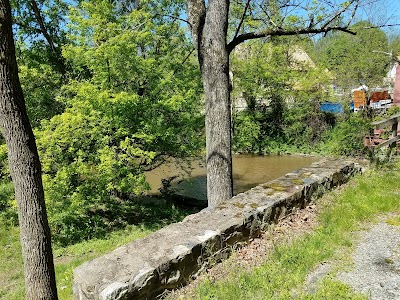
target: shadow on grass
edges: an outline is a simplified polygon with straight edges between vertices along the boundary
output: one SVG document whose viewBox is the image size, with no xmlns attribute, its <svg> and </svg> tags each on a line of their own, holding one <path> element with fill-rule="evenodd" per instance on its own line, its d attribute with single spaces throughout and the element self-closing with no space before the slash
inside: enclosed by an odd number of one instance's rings
<svg viewBox="0 0 400 300">
<path fill-rule="evenodd" d="M 112 231 L 123 229 L 127 226 L 134 225 L 144 229 L 154 231 L 172 223 L 179 222 L 188 215 L 198 212 L 204 207 L 205 202 L 203 202 L 172 194 L 163 197 L 159 196 L 143 196 L 126 199 L 115 198 L 100 206 L 93 207 L 84 213 L 76 214 L 67 213 L 56 219 L 49 218 L 50 224 L 52 231 L 52 240 L 57 247 L 62 247 L 70 245 L 94 238 L 102 239 L 107 237 Z"/>
</svg>

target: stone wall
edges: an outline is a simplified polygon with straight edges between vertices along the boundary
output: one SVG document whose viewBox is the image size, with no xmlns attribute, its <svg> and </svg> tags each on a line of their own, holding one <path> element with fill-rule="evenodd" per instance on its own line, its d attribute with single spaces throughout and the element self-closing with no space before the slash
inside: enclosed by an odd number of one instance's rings
<svg viewBox="0 0 400 300">
<path fill-rule="evenodd" d="M 181 222 L 170 225 L 148 236 L 121 247 L 103 256 L 87 262 L 75 269 L 74 274 L 74 293 L 75 299 L 83 300 L 94 299 L 108 300 L 115 299 L 152 299 L 167 289 L 172 289 L 183 285 L 193 278 L 208 265 L 210 261 L 214 262 L 228 257 L 232 249 L 257 235 L 273 222 L 277 222 L 280 218 L 297 208 L 302 208 L 314 198 L 320 196 L 323 192 L 343 183 L 356 173 L 361 171 L 360 167 L 349 161 L 345 161 L 324 159 L 308 167 L 293 172 L 273 181 L 260 185 L 221 204 L 214 210 L 205 210 L 187 217 Z"/>
</svg>

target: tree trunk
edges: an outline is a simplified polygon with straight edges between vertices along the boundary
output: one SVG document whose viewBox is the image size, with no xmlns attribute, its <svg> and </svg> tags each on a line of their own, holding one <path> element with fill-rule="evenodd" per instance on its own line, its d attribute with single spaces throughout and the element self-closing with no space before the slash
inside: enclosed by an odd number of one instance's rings
<svg viewBox="0 0 400 300">
<path fill-rule="evenodd" d="M 221 202 L 230 199 L 233 195 L 232 166 L 231 143 L 231 114 L 229 82 L 229 55 L 226 41 L 228 21 L 229 1 L 223 0 L 209 0 L 204 25 L 198 44 L 199 59 L 201 68 L 206 100 L 206 148 L 207 170 L 207 192 L 209 207 L 213 208 Z"/>
<path fill-rule="evenodd" d="M 12 34 L 11 11 L 9 0 L 0 0 L 0 125 L 8 147 L 8 154 L 10 170 L 15 190 L 15 196 L 17 201 L 20 230 L 20 236 L 24 261 L 26 292 L 26 299 L 57 299 L 57 294 L 52 251 L 51 246 L 50 232 L 47 219 L 41 175 L 41 168 L 35 141 L 25 108 L 24 98 L 18 76 L 18 72 L 15 54 L 15 47 Z"/>
</svg>

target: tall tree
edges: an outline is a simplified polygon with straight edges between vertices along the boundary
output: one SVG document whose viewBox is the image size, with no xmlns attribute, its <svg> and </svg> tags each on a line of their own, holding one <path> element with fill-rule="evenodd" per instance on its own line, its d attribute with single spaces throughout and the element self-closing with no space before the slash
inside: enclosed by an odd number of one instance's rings
<svg viewBox="0 0 400 300">
<path fill-rule="evenodd" d="M 33 133 L 27 115 L 22 91 L 18 76 L 18 70 L 15 55 L 15 48 L 12 31 L 11 10 L 9 0 L 0 0 L 0 125 L 8 147 L 8 156 L 11 176 L 14 184 L 17 203 L 20 228 L 20 235 L 24 260 L 26 291 L 26 299 L 57 299 L 57 294 L 52 251 L 51 247 L 50 230 L 48 225 L 41 174 L 41 167 Z"/>
<path fill-rule="evenodd" d="M 64 46 L 63 53 L 73 75 L 68 85 L 63 86 L 61 95 L 57 99 L 66 104 L 66 111 L 48 120 L 43 120 L 40 127 L 34 131 L 42 164 L 43 178 L 50 224 L 53 234 L 53 243 L 66 244 L 101 235 L 106 231 L 133 221 L 132 214 L 128 217 L 121 214 L 136 205 L 136 197 L 149 188 L 143 172 L 156 167 L 171 157 L 182 158 L 195 156 L 204 145 L 203 131 L 204 117 L 201 113 L 200 98 L 202 91 L 199 66 L 193 53 L 193 47 L 187 32 L 177 21 L 171 22 L 173 16 L 179 17 L 179 11 L 173 6 L 161 5 L 159 1 L 142 1 L 141 6 L 130 13 L 121 12 L 118 5 L 107 0 L 88 0 L 71 9 L 69 17 L 70 39 L 77 42 Z M 160 16 L 167 13 L 171 18 Z"/>
<path fill-rule="evenodd" d="M 230 0 L 187 0 L 187 12 L 194 43 L 197 48 L 199 61 L 202 75 L 206 101 L 206 147 L 208 203 L 211 208 L 233 196 L 231 144 L 231 113 L 229 71 L 229 54 L 238 45 L 246 40 L 276 36 L 325 33 L 334 30 L 349 32 L 348 28 L 357 8 L 362 0 L 353 0 L 327 4 L 323 1 L 288 0 L 255 1 L 245 0 L 232 2 L 231 15 L 238 17 L 230 21 L 236 28 L 229 27 Z M 347 12 L 351 12 L 347 23 L 342 23 L 343 18 Z M 240 4 L 242 8 L 241 13 L 237 13 Z M 230 42 L 226 41 L 230 37 Z"/>
<path fill-rule="evenodd" d="M 339 87 L 347 89 L 353 88 L 363 84 L 372 87 L 382 84 L 384 78 L 388 71 L 390 56 L 383 53 L 389 53 L 388 38 L 383 30 L 379 28 L 373 28 L 371 23 L 364 21 L 360 21 L 350 28 L 358 34 L 354 36 L 338 32 L 330 33 L 328 36 L 317 41 L 313 52 L 313 57 L 316 62 L 320 63 L 330 71 L 336 77 L 335 82 Z"/>
</svg>

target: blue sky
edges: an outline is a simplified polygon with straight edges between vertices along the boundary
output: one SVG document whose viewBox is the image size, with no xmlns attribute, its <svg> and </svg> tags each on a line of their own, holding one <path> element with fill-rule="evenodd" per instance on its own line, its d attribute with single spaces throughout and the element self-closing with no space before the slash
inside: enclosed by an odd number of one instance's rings
<svg viewBox="0 0 400 300">
<path fill-rule="evenodd" d="M 400 0 L 388 0 L 388 6 L 389 6 L 392 13 L 391 14 L 393 15 L 390 20 L 392 24 L 400 24 Z M 393 28 L 394 30 L 395 28 L 397 32 L 400 32 L 400 26 L 398 26 Z"/>
<path fill-rule="evenodd" d="M 372 4 L 364 6 L 360 10 L 359 18 L 371 18 L 372 22 L 378 25 L 389 24 L 400 24 L 400 0 L 380 0 Z M 400 33 L 400 25 L 395 27 L 384 27 L 383 29 L 388 32 L 395 32 Z"/>
</svg>

